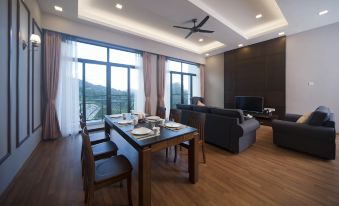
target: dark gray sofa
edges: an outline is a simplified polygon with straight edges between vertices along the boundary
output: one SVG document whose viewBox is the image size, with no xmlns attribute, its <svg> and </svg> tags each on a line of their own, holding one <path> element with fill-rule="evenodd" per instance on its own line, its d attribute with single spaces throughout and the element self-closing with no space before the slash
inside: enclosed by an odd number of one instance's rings
<svg viewBox="0 0 339 206">
<path fill-rule="evenodd" d="M 330 109 L 324 106 L 320 106 L 313 112 L 307 122 L 302 124 L 296 122 L 302 115 L 287 114 L 285 120 L 274 120 L 272 124 L 273 132 L 273 143 L 277 145 L 323 158 L 332 160 L 335 159 L 336 153 L 336 147 L 335 140 L 336 136 L 335 123 L 335 117 L 333 113 L 331 113 Z"/>
<path fill-rule="evenodd" d="M 209 143 L 228 150 L 234 153 L 238 153 L 244 150 L 256 142 L 256 131 L 260 126 L 258 121 L 254 119 L 245 120 L 242 110 L 230 109 L 224 109 L 204 106 L 186 105 L 178 104 L 176 108 L 182 110 L 182 121 L 184 124 L 187 120 L 190 112 L 201 112 L 206 113 L 205 134 L 205 142 Z"/>
</svg>

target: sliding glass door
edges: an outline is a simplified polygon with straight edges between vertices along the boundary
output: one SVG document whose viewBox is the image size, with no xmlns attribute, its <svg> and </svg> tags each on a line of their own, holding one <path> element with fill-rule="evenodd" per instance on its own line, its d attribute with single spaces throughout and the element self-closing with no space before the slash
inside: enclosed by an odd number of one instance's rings
<svg viewBox="0 0 339 206">
<path fill-rule="evenodd" d="M 111 68 L 111 112 L 112 114 L 125 113 L 129 111 L 130 109 L 129 85 L 129 77 L 128 70 L 130 69 L 123 67 L 118 67 L 114 66 L 112 67 Z"/>
<path fill-rule="evenodd" d="M 192 79 L 197 77 L 195 76 L 197 75 L 189 73 L 177 72 L 171 71 L 173 72 L 170 72 L 171 77 L 170 78 L 171 86 L 170 90 L 171 98 L 171 108 L 176 108 L 177 103 L 178 104 L 190 104 L 191 98 L 193 93 L 192 89 L 193 91 Z"/>
<path fill-rule="evenodd" d="M 83 84 L 83 100 L 82 104 L 83 104 L 82 108 L 87 120 L 93 121 L 94 120 L 102 120 L 103 115 L 107 114 L 107 96 L 106 65 L 93 64 L 87 63 L 83 63 L 84 78 L 85 80 Z"/>
<path fill-rule="evenodd" d="M 135 94 L 141 89 L 134 83 L 140 81 L 138 72 L 135 67 L 137 54 L 135 53 L 113 49 L 106 47 L 77 42 L 78 60 L 81 75 L 79 76 L 80 90 L 80 112 L 85 115 L 87 121 L 101 123 L 105 114 L 115 114 L 128 112 L 134 108 L 136 103 Z M 131 79 L 133 79 L 133 83 L 131 83 Z"/>
<path fill-rule="evenodd" d="M 166 105 L 168 105 L 172 108 L 176 108 L 176 104 L 191 104 L 191 96 L 200 96 L 200 71 L 197 65 L 185 63 L 177 61 L 172 60 L 168 60 L 167 64 L 167 68 L 169 77 L 169 95 L 166 100 Z M 170 103 L 167 102 L 169 98 Z"/>
</svg>

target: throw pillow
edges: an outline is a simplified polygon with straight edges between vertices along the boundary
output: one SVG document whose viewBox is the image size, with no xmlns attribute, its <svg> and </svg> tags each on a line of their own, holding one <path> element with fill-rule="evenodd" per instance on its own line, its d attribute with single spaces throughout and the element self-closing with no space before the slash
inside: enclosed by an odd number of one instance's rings
<svg viewBox="0 0 339 206">
<path fill-rule="evenodd" d="M 309 118 L 312 113 L 311 112 L 307 112 L 309 113 L 306 113 L 300 117 L 297 121 L 297 123 L 299 123 L 303 124 L 307 123 Z"/>
<path fill-rule="evenodd" d="M 199 100 L 198 99 L 197 106 L 207 106 Z"/>
<path fill-rule="evenodd" d="M 309 118 L 308 123 L 309 125 L 316 126 L 320 126 L 324 124 L 325 122 L 329 120 L 330 116 L 330 110 L 329 108 L 324 106 L 320 106 L 313 112 Z"/>
</svg>

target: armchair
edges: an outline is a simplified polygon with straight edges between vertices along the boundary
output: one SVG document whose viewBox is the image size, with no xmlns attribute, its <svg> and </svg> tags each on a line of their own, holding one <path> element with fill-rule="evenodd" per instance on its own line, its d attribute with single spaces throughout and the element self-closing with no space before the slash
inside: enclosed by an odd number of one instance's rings
<svg viewBox="0 0 339 206">
<path fill-rule="evenodd" d="M 335 125 L 335 118 L 333 113 L 330 113 L 328 108 L 328 116 L 325 120 L 321 125 L 314 125 L 310 124 L 310 119 L 308 123 L 301 124 L 296 122 L 301 115 L 287 114 L 284 120 L 273 120 L 272 126 L 273 130 L 273 143 L 277 145 L 313 155 L 326 159 L 330 159 L 331 160 L 335 159 L 336 153 L 336 147 L 335 140 L 336 136 Z M 318 112 L 325 107 L 320 107 L 314 112 Z"/>
</svg>

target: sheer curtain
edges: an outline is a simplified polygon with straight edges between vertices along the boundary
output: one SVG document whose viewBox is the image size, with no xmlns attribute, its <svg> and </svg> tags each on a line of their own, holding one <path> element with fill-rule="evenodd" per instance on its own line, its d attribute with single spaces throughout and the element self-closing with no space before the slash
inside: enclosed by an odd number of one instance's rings
<svg viewBox="0 0 339 206">
<path fill-rule="evenodd" d="M 171 71 L 169 67 L 169 63 L 170 62 L 166 61 L 165 66 L 165 82 L 164 97 L 164 101 L 166 109 L 166 117 L 169 117 L 171 107 L 170 96 L 170 83 L 171 85 L 170 78 L 170 71 Z"/>
<path fill-rule="evenodd" d="M 135 68 L 137 71 L 137 75 L 136 82 L 132 80 L 131 85 L 135 84 L 135 91 L 134 106 L 134 110 L 138 112 L 145 112 L 145 99 L 144 86 L 143 67 L 143 59 L 142 55 L 137 53 L 135 56 L 136 60 L 135 62 L 136 62 Z"/>
<path fill-rule="evenodd" d="M 79 132 L 79 113 L 80 109 L 79 102 L 79 81 L 78 79 L 80 72 L 78 72 L 77 63 L 76 42 L 70 40 L 64 39 L 61 44 L 60 62 L 60 66 L 58 92 L 56 102 L 56 106 L 59 123 L 62 136 L 67 136 L 75 134 Z"/>
</svg>

